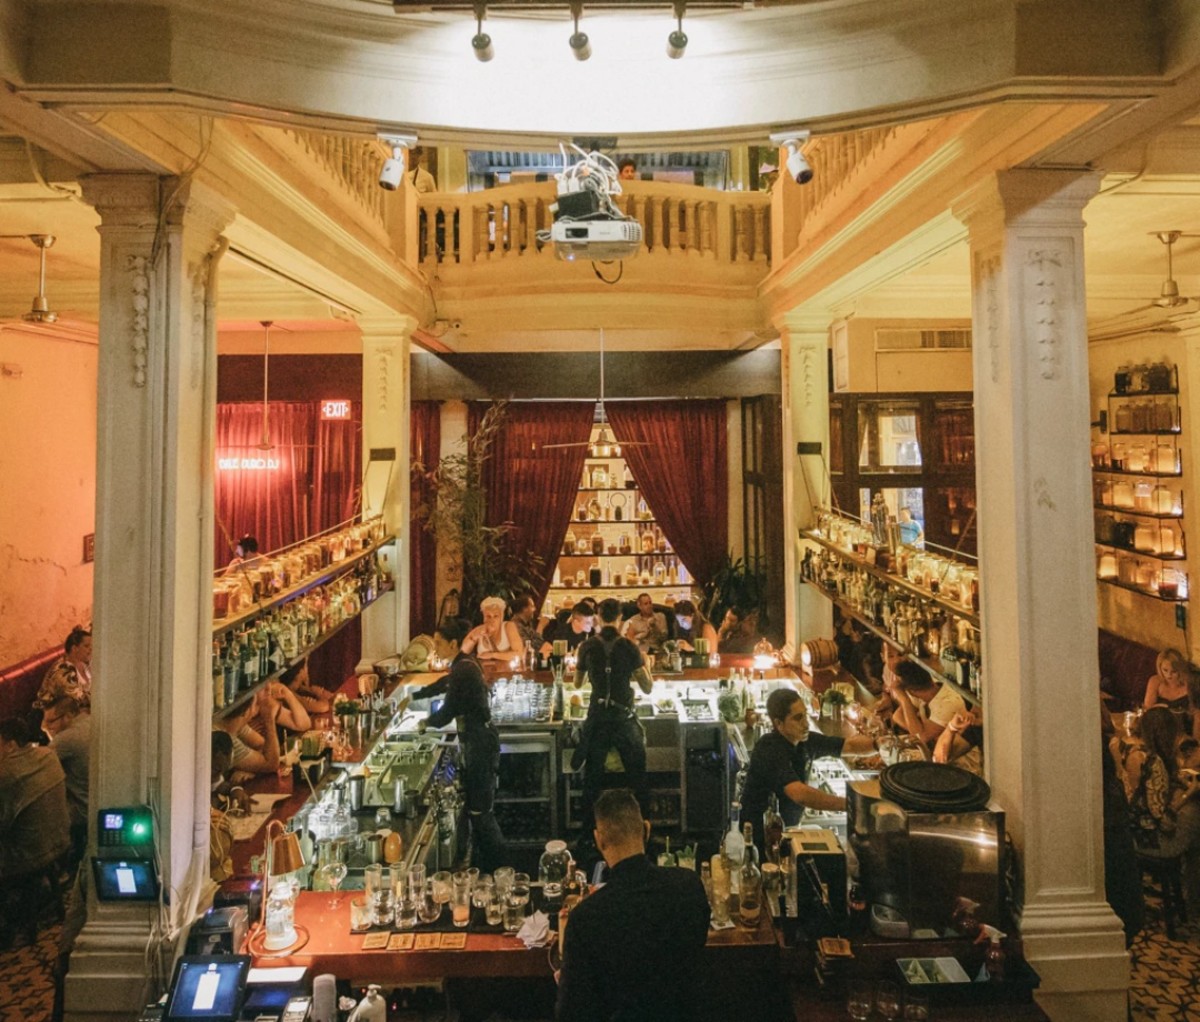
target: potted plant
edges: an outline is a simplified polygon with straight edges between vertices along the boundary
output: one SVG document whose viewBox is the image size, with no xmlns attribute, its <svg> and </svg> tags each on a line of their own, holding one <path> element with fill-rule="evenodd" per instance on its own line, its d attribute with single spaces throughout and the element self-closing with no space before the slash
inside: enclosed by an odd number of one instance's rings
<svg viewBox="0 0 1200 1022">
<path fill-rule="evenodd" d="M 825 691 L 822 700 L 822 707 L 823 715 L 834 721 L 841 721 L 845 706 L 850 702 L 845 692 L 838 688 L 832 686 Z"/>
<path fill-rule="evenodd" d="M 766 572 L 757 564 L 752 564 L 741 558 L 734 558 L 731 550 L 724 558 L 721 566 L 703 588 L 701 610 L 718 631 L 727 610 L 733 608 L 759 612 L 760 625 L 765 625 L 765 600 Z"/>
</svg>

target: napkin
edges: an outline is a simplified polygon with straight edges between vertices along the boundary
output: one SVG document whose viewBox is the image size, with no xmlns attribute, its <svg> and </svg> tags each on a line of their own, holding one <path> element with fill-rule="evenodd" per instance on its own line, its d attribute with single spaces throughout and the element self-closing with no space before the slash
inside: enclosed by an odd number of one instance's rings
<svg viewBox="0 0 1200 1022">
<path fill-rule="evenodd" d="M 531 948 L 544 946 L 550 941 L 549 922 L 547 915 L 540 911 L 536 911 L 525 919 L 517 935 L 527 948 Z"/>
</svg>

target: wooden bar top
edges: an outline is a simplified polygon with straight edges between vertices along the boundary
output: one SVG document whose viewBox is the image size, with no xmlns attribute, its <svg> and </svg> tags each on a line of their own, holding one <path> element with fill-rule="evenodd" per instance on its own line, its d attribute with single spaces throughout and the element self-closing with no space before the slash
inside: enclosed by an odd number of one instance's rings
<svg viewBox="0 0 1200 1022">
<path fill-rule="evenodd" d="M 254 955 L 255 967 L 307 966 L 313 975 L 329 972 L 356 985 L 371 982 L 399 984 L 446 978 L 508 977 L 551 977 L 552 973 L 548 947 L 529 949 L 513 934 L 467 932 L 466 947 L 460 950 L 361 950 L 365 934 L 350 932 L 350 900 L 360 892 L 342 891 L 337 905 L 332 892 L 300 892 L 296 903 L 295 920 L 298 930 L 308 931 L 306 942 L 291 952 Z M 779 954 L 775 929 L 765 914 L 754 931 L 740 926 L 709 933 L 707 953 L 723 957 L 731 948 L 772 960 Z"/>
</svg>

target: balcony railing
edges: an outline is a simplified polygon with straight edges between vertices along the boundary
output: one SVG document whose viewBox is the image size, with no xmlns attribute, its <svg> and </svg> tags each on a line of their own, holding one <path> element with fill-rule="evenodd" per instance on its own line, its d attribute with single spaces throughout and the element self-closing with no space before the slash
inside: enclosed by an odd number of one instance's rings
<svg viewBox="0 0 1200 1022">
<path fill-rule="evenodd" d="M 841 192 L 860 188 L 862 175 L 870 173 L 887 146 L 897 135 L 897 127 L 881 127 L 843 134 L 817 138 L 804 147 L 805 156 L 814 171 L 812 181 L 797 191 L 802 223 L 806 223 Z"/>
<path fill-rule="evenodd" d="M 622 212 L 639 220 L 643 228 L 643 251 L 653 255 L 692 257 L 720 263 L 760 263 L 766 268 L 770 261 L 770 198 L 764 193 L 722 192 L 697 186 L 633 181 L 615 201 Z M 438 193 L 419 195 L 419 257 L 422 265 L 469 264 L 522 258 L 554 259 L 553 244 L 537 240 L 537 232 L 551 228 L 556 191 L 553 181 L 503 186 L 481 192 L 462 194 Z"/>
<path fill-rule="evenodd" d="M 386 146 L 377 140 L 364 140 L 288 128 L 283 130 L 283 134 L 299 145 L 307 156 L 334 179 L 339 188 L 379 226 L 385 226 L 384 200 L 386 194 L 378 185 L 380 168 L 388 153 Z"/>
</svg>

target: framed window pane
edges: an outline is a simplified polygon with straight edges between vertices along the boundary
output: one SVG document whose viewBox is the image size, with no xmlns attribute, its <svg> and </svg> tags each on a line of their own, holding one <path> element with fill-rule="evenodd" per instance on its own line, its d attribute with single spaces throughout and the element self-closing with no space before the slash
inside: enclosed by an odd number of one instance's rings
<svg viewBox="0 0 1200 1022">
<path fill-rule="evenodd" d="M 891 403 L 861 402 L 859 412 L 858 433 L 859 467 L 866 471 L 912 471 L 921 467 L 923 463 L 919 430 L 919 405 L 915 403 Z"/>
</svg>

